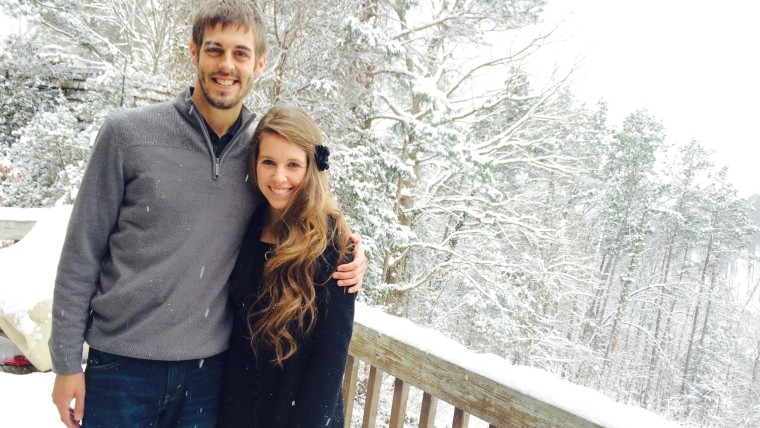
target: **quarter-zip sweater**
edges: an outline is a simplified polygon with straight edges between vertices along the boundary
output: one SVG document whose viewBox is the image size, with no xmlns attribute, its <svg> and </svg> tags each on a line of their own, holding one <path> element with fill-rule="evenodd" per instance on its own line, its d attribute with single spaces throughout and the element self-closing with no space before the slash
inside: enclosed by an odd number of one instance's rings
<svg viewBox="0 0 760 428">
<path fill-rule="evenodd" d="M 243 125 L 220 155 L 216 156 L 200 113 L 191 98 L 193 88 L 187 88 L 174 101 L 110 113 L 99 132 L 73 208 L 58 268 L 54 294 L 52 332 L 49 344 L 54 370 L 58 374 L 80 373 L 83 342 L 108 353 L 137 358 L 171 361 L 205 358 L 227 349 L 232 317 L 227 306 L 227 282 L 248 223 L 258 202 L 248 182 L 247 163 L 249 142 L 252 136 L 254 116 L 244 106 L 241 113 Z"/>
</svg>

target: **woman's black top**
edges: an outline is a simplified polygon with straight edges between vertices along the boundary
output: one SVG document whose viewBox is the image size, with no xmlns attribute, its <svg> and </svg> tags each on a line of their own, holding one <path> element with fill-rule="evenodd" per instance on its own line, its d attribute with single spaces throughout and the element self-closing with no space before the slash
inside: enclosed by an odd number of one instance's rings
<svg viewBox="0 0 760 428">
<path fill-rule="evenodd" d="M 255 355 L 251 348 L 250 335 L 246 321 L 249 308 L 260 292 L 264 264 L 274 246 L 260 241 L 263 212 L 256 212 L 244 239 L 230 282 L 230 302 L 234 313 L 233 328 L 225 369 L 219 427 L 225 428 L 278 427 L 344 427 L 341 386 L 353 324 L 355 294 L 349 294 L 330 277 L 338 264 L 338 253 L 330 244 L 318 264 L 314 280 L 316 297 L 316 323 L 308 336 L 297 336 L 297 353 L 283 362 L 283 369 L 272 363 L 273 353 L 267 349 L 258 349 Z"/>
</svg>

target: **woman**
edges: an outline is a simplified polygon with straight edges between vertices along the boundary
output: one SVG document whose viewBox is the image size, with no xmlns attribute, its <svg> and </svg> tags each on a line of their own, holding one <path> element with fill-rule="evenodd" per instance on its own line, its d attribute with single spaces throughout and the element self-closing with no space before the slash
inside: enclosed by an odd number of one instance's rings
<svg viewBox="0 0 760 428">
<path fill-rule="evenodd" d="M 266 200 L 256 212 L 247 232 L 230 282 L 231 301 L 235 316 L 225 375 L 220 427 L 343 427 L 341 383 L 352 331 L 355 294 L 348 294 L 330 278 L 337 265 L 345 262 L 350 253 L 349 230 L 330 193 L 326 176 L 329 152 L 321 143 L 321 134 L 315 123 L 303 110 L 290 106 L 280 106 L 272 109 L 262 118 L 254 134 L 250 152 L 249 169 L 255 187 Z"/>
</svg>

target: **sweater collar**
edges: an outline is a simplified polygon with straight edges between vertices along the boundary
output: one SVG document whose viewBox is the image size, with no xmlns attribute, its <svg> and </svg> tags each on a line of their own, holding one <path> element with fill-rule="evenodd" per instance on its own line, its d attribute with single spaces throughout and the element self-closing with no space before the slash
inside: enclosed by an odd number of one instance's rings
<svg viewBox="0 0 760 428">
<path fill-rule="evenodd" d="M 197 113 L 201 118 L 203 117 L 192 99 L 192 95 L 194 88 L 193 86 L 189 86 L 179 93 L 175 99 L 174 104 L 178 111 L 191 123 L 196 127 L 199 126 L 197 120 L 192 116 Z M 247 124 L 254 114 L 243 104 L 239 118 L 243 124 Z"/>
</svg>

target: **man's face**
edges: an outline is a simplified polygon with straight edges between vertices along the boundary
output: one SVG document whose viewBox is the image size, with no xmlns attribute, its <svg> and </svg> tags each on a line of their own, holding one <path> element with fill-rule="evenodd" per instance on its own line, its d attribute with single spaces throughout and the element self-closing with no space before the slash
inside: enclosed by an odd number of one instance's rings
<svg viewBox="0 0 760 428">
<path fill-rule="evenodd" d="M 213 27 L 206 27 L 204 34 L 202 46 L 196 46 L 194 42 L 189 43 L 193 64 L 196 68 L 199 90 L 193 94 L 193 98 L 200 108 L 208 107 L 224 110 L 240 108 L 245 97 L 251 90 L 254 78 L 260 75 L 266 63 L 266 57 L 255 58 L 253 33 L 244 27 L 231 25 L 224 27 L 220 23 Z"/>
</svg>

